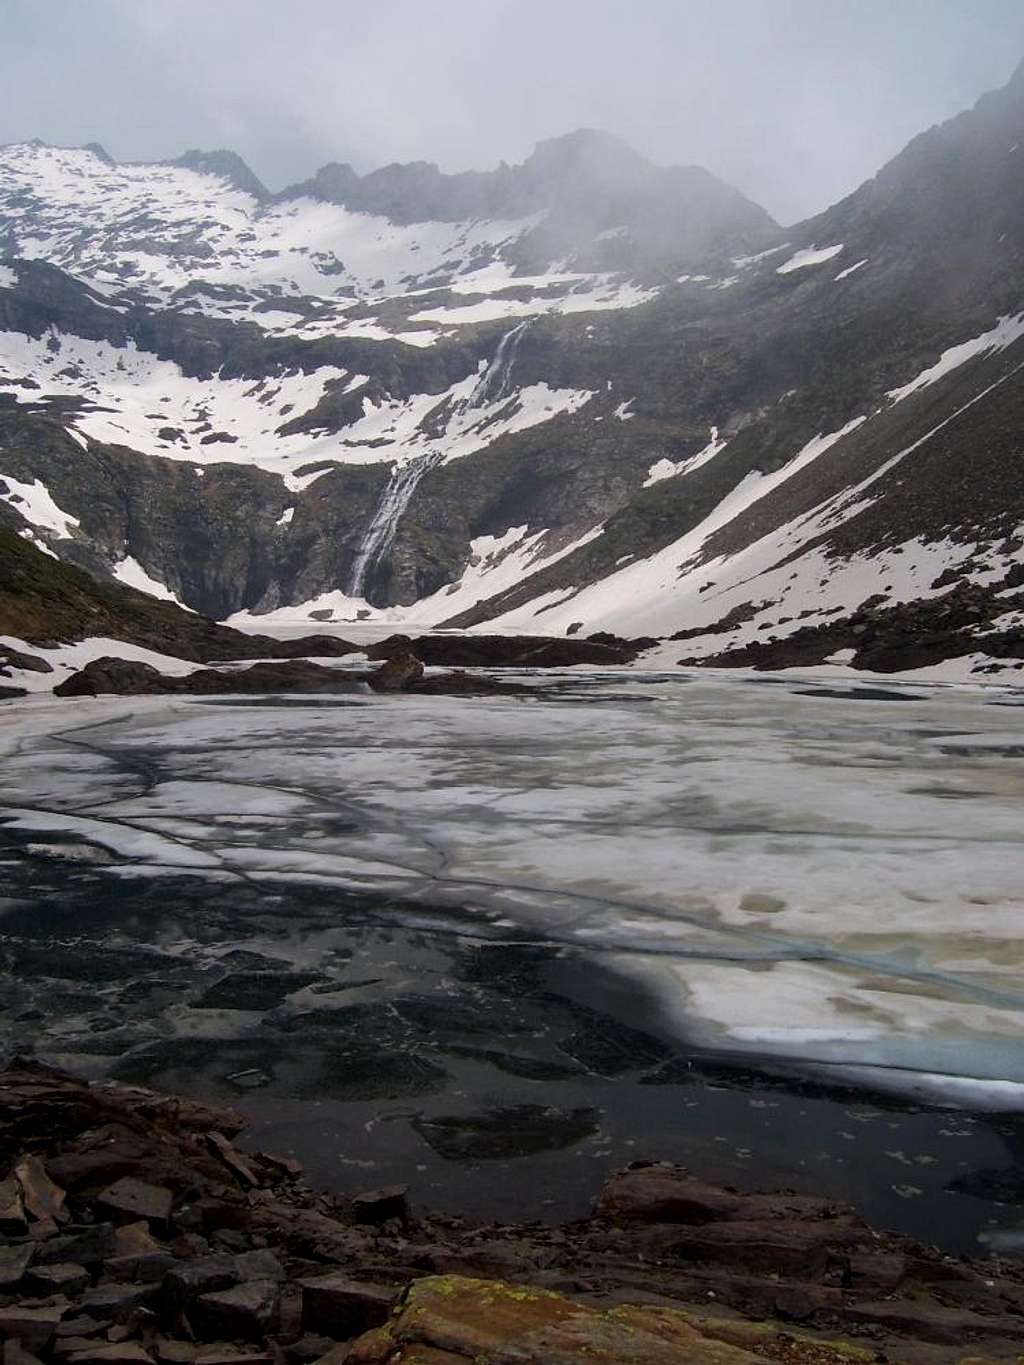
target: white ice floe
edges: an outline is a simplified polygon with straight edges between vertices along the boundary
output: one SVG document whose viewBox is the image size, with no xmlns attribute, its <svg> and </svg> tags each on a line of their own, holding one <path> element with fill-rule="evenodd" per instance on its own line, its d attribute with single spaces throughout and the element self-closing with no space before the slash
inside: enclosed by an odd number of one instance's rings
<svg viewBox="0 0 1024 1365">
<path fill-rule="evenodd" d="M 1014 755 L 1024 741 L 1024 708 L 992 706 L 1002 691 L 889 682 L 872 698 L 838 683 L 697 674 L 665 676 L 562 674 L 557 702 L 368 697 L 346 710 L 343 728 L 330 707 L 217 706 L 151 699 L 50 707 L 48 730 L 31 707 L 0 735 L 0 817 L 31 833 L 65 832 L 113 852 L 119 874 L 137 876 L 188 867 L 196 875 L 270 878 L 401 895 L 411 916 L 423 905 L 478 913 L 595 957 L 656 991 L 676 1032 L 722 1052 L 780 1059 L 818 1074 L 849 1076 L 947 1102 L 997 1108 L 1018 1106 L 1024 1084 L 1024 960 L 1020 946 L 1023 776 Z M 140 793 L 131 759 L 135 749 L 157 764 L 160 780 Z M 517 527 L 485 549 L 512 548 L 526 539 Z M 360 827 L 329 819 L 341 799 Z"/>
</svg>

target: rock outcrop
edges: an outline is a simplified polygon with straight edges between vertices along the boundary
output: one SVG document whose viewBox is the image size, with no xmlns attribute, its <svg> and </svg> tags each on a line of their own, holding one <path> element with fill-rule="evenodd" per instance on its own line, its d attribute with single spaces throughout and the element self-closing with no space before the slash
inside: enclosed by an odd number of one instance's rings
<svg viewBox="0 0 1024 1365">
<path fill-rule="evenodd" d="M 249 1152 L 235 1145 L 242 1120 L 230 1112 L 132 1087 L 87 1084 L 37 1062 L 17 1059 L 0 1072 L 0 1330 L 6 1365 L 278 1365 L 477 1365 L 591 1365 L 636 1361 L 648 1365 L 737 1364 L 758 1359 L 835 1365 L 888 1358 L 915 1365 L 1017 1359 L 1024 1322 L 1024 1266 L 1002 1260 L 970 1263 L 873 1230 L 841 1203 L 790 1194 L 745 1195 L 700 1182 L 676 1166 L 638 1163 L 609 1180 L 592 1218 L 562 1227 L 489 1225 L 412 1209 L 402 1187 L 346 1197 L 312 1191 L 294 1158 Z"/>
</svg>

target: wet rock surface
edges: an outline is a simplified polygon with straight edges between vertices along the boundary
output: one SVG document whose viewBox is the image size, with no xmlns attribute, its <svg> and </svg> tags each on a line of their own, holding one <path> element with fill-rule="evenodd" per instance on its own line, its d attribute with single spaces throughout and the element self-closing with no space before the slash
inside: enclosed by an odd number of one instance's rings
<svg viewBox="0 0 1024 1365">
<path fill-rule="evenodd" d="M 952 1259 L 916 1242 L 879 1233 L 837 1201 L 789 1194 L 747 1195 L 699 1181 L 679 1166 L 641 1162 L 610 1177 L 591 1217 L 567 1225 L 478 1223 L 410 1209 L 404 1189 L 381 1189 L 348 1198 L 314 1192 L 292 1160 L 239 1151 L 230 1140 L 240 1121 L 231 1112 L 130 1087 L 86 1083 L 38 1063 L 17 1058 L 0 1073 L 0 1149 L 18 1214 L 0 1228 L 0 1328 L 6 1362 L 78 1360 L 83 1365 L 261 1365 L 272 1362 L 380 1365 L 541 1362 L 718 1362 L 727 1365 L 767 1358 L 785 1362 L 1015 1360 L 1024 1326 L 1024 1264 Z"/>
</svg>

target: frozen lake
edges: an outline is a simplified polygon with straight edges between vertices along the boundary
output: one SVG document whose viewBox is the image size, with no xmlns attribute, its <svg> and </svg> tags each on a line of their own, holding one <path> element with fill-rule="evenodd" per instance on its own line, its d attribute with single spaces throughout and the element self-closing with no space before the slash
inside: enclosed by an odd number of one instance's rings
<svg viewBox="0 0 1024 1365">
<path fill-rule="evenodd" d="M 534 1216 L 580 1211 L 608 1165 L 638 1156 L 670 1156 L 735 1184 L 799 1184 L 848 1196 L 878 1220 L 960 1248 L 1014 1222 L 1024 1106 L 1024 692 L 1011 689 L 733 675 L 576 672 L 527 678 L 540 689 L 530 698 L 342 697 L 15 703 L 0 710 L 0 940 L 9 973 L 0 989 L 0 1023 L 7 1041 L 91 1075 L 113 1075 L 228 1097 L 253 1118 L 253 1141 L 296 1150 L 315 1178 L 346 1186 L 408 1177 L 421 1201 L 525 1217 L 522 1173 L 529 1170 Z"/>
</svg>

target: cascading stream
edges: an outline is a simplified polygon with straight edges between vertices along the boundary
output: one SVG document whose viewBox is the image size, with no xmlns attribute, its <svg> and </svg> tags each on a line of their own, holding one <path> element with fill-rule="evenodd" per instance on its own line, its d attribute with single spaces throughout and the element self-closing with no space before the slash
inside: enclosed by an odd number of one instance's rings
<svg viewBox="0 0 1024 1365">
<path fill-rule="evenodd" d="M 379 504 L 368 526 L 356 556 L 349 582 L 348 596 L 363 597 L 368 573 L 391 548 L 400 522 L 423 476 L 443 460 L 444 452 L 434 450 L 394 469 Z M 511 329 L 503 336 L 490 363 L 478 381 L 465 405 L 468 410 L 501 401 L 511 393 L 511 376 L 520 340 L 534 319 L 528 318 Z"/>
<path fill-rule="evenodd" d="M 475 408 L 499 401 L 508 396 L 511 390 L 511 372 L 522 336 L 535 319 L 527 318 L 504 335 L 499 343 L 493 358 L 470 395 L 467 406 Z"/>
<path fill-rule="evenodd" d="M 349 596 L 361 597 L 364 591 L 367 574 L 389 550 L 394 541 L 398 526 L 421 479 L 428 470 L 436 466 L 443 458 L 444 451 L 433 451 L 404 465 L 394 468 L 381 500 L 364 536 L 354 563 L 349 586 Z"/>
</svg>

